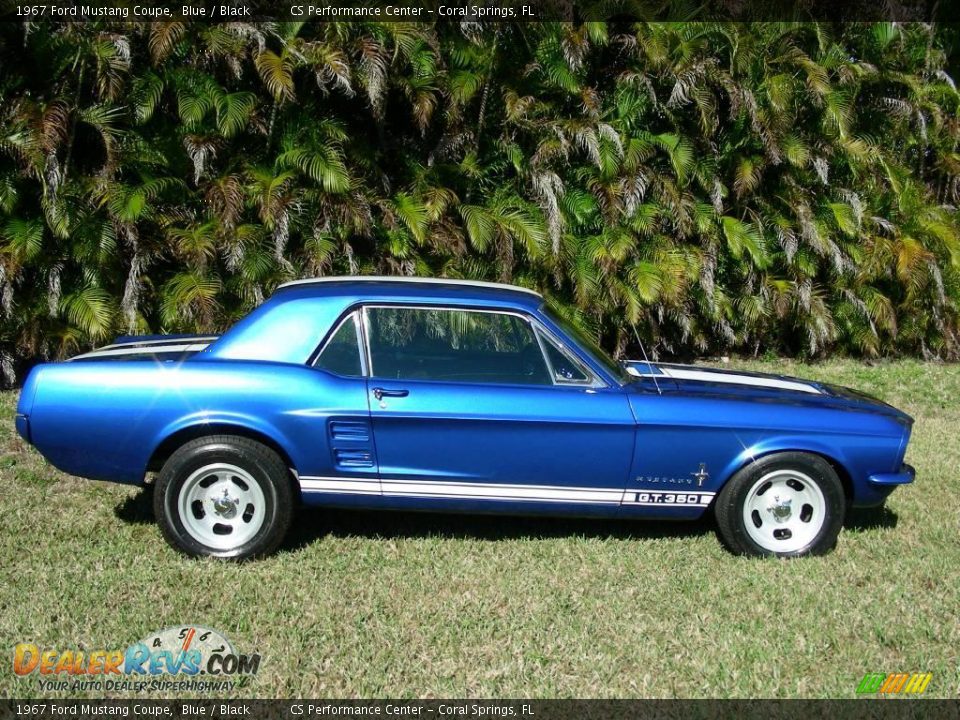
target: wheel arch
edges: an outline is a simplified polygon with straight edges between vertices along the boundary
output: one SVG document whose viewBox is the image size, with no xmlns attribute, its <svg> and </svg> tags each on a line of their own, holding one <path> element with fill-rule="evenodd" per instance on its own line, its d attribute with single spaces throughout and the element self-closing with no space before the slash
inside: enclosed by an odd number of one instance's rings
<svg viewBox="0 0 960 720">
<path fill-rule="evenodd" d="M 296 475 L 297 469 L 290 454 L 282 444 L 265 432 L 244 425 L 221 421 L 198 424 L 192 424 L 176 429 L 159 442 L 151 454 L 146 467 L 146 472 L 158 472 L 173 453 L 180 447 L 189 442 L 203 437 L 219 435 L 232 435 L 246 438 L 260 443 L 277 453 L 286 466 Z M 294 489 L 299 493 L 299 483 L 293 482 Z"/>
<path fill-rule="evenodd" d="M 775 444 L 767 444 L 760 448 L 748 448 L 740 455 L 725 469 L 722 483 L 717 489 L 717 493 L 729 482 L 732 477 L 752 463 L 772 455 L 791 452 L 802 453 L 817 456 L 825 461 L 833 468 L 841 482 L 847 507 L 852 504 L 854 497 L 854 488 L 851 472 L 842 459 L 842 454 L 834 450 L 815 444 L 800 442 L 779 442 Z"/>
</svg>

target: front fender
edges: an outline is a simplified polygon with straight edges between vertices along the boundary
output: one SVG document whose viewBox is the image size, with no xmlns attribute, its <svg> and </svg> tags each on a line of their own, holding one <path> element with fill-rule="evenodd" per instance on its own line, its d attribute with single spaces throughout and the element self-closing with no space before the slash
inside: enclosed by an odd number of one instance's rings
<svg viewBox="0 0 960 720">
<path fill-rule="evenodd" d="M 744 446 L 741 452 L 735 456 L 721 472 L 720 477 L 724 484 L 739 470 L 762 457 L 779 452 L 807 452 L 819 455 L 834 463 L 839 465 L 846 470 L 849 462 L 843 449 L 835 445 L 812 438 L 799 435 L 789 435 L 780 437 L 767 438 L 748 446 Z"/>
<path fill-rule="evenodd" d="M 779 452 L 807 452 L 822 456 L 837 468 L 845 485 L 851 505 L 859 507 L 875 505 L 882 502 L 892 491 L 893 486 L 884 486 L 870 481 L 877 474 L 893 472 L 899 466 L 900 438 L 868 435 L 819 436 L 795 434 L 764 438 L 745 446 L 722 470 L 722 485 L 737 472 L 759 458 Z"/>
</svg>

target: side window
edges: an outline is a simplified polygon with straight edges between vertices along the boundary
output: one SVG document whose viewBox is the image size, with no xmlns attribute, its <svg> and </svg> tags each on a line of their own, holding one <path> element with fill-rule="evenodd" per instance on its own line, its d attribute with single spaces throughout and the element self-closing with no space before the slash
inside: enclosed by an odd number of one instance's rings
<svg viewBox="0 0 960 720">
<path fill-rule="evenodd" d="M 343 376 L 359 377 L 363 375 L 363 367 L 361 357 L 361 345 L 359 339 L 357 313 L 353 313 L 344 319 L 328 340 L 314 364 L 315 367 Z"/>
<path fill-rule="evenodd" d="M 394 379 L 420 379 L 472 383 L 552 385 L 551 376 L 533 329 L 528 322 L 517 316 L 505 313 L 445 309 L 397 308 L 370 308 L 366 309 L 372 376 Z"/>
<path fill-rule="evenodd" d="M 576 360 L 559 346 L 549 337 L 538 330 L 538 334 L 542 341 L 554 381 L 558 384 L 589 384 L 593 381 L 591 375 L 580 362 Z"/>
</svg>

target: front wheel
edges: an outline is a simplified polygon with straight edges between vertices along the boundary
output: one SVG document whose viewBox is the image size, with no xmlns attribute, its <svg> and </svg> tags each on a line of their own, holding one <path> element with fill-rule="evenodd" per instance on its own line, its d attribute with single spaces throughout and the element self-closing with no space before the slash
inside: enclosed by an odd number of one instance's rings
<svg viewBox="0 0 960 720">
<path fill-rule="evenodd" d="M 290 524 L 293 510 L 293 493 L 286 466 L 276 453 L 260 443 L 239 436 L 210 436 L 186 443 L 167 460 L 158 476 L 154 497 L 154 512 L 164 537 L 174 548 L 190 556 L 210 556 L 235 559 L 245 559 L 272 553 L 283 539 Z"/>
<path fill-rule="evenodd" d="M 833 548 L 842 525 L 845 507 L 845 497 L 840 479 L 829 463 L 819 456 L 796 452 L 787 452 L 764 457 L 742 469 L 727 483 L 717 498 L 715 512 L 720 539 L 734 552 L 742 555 L 791 557 L 824 554 Z"/>
</svg>

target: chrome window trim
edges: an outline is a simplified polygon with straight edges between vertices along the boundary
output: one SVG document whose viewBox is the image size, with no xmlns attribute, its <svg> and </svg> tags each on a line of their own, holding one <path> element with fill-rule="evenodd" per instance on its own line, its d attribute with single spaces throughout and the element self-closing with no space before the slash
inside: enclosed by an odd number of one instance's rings
<svg viewBox="0 0 960 720">
<path fill-rule="evenodd" d="M 473 384 L 484 385 L 495 385 L 505 387 L 535 387 L 568 389 L 597 388 L 610 387 L 593 370 L 586 366 L 575 357 L 570 358 L 585 371 L 589 378 L 587 382 L 578 382 L 558 383 L 539 336 L 540 331 L 550 339 L 569 357 L 570 353 L 564 344 L 546 327 L 534 317 L 523 312 L 510 309 L 434 304 L 427 305 L 415 303 L 409 304 L 398 302 L 363 303 L 361 310 L 361 314 L 365 347 L 366 366 L 369 378 L 375 377 L 370 348 L 368 309 L 396 309 L 456 311 L 508 315 L 518 318 L 529 326 L 536 339 L 542 355 L 551 376 L 551 384 L 543 385 L 533 385 L 506 383 L 462 382 L 446 380 L 429 379 L 425 381 L 430 382 L 457 385 Z M 384 378 L 383 380 L 398 381 L 398 378 Z M 424 382 L 421 378 L 412 382 Z"/>
<path fill-rule="evenodd" d="M 342 317 L 325 339 L 316 353 L 314 359 L 309 363 L 310 367 L 324 372 L 328 372 L 334 376 L 348 379 L 363 378 L 368 377 L 368 367 L 364 350 L 364 341 L 358 316 L 359 309 L 354 308 Z M 360 376 L 348 375 L 343 375 L 324 368 L 318 367 L 317 364 L 330 343 L 348 321 L 354 322 L 358 353 L 360 358 L 361 372 Z"/>
<path fill-rule="evenodd" d="M 585 344 L 561 343 L 567 350 L 588 366 L 592 375 L 602 378 L 602 387 L 623 387 L 633 382 L 633 378 L 621 368 L 621 364 L 609 357 L 595 339 L 590 334 L 577 327 L 575 323 L 565 317 L 553 307 L 550 301 L 545 301 L 537 310 L 538 314 L 546 318 L 552 326 L 556 326 L 560 332 L 569 333 L 563 326 L 569 324 L 571 331 L 570 336 L 575 340 L 578 333 L 584 336 Z M 548 335 L 556 339 L 557 335 L 548 329 Z"/>
<path fill-rule="evenodd" d="M 539 347 L 551 379 L 553 385 L 557 385 L 555 372 L 552 364 L 544 346 L 543 339 L 537 327 L 531 323 L 531 329 Z"/>
<path fill-rule="evenodd" d="M 373 369 L 372 354 L 370 348 L 370 333 L 369 331 L 370 323 L 368 315 L 368 311 L 371 306 L 366 305 L 362 305 L 360 309 L 360 320 L 363 330 L 362 332 L 364 345 L 363 352 L 363 356 L 365 360 L 367 371 L 367 377 L 372 378 L 376 377 Z"/>
<path fill-rule="evenodd" d="M 538 325 L 534 330 L 546 361 L 555 385 L 568 386 L 579 386 L 596 387 L 597 378 L 594 373 L 577 358 L 569 352 L 565 345 L 550 335 L 543 327 Z M 558 376 L 545 346 L 543 342 L 549 342 L 576 368 L 586 377 L 582 380 L 560 380 Z"/>
</svg>

